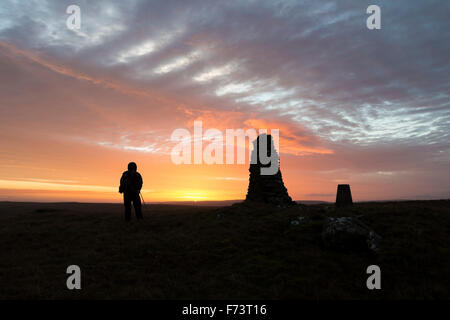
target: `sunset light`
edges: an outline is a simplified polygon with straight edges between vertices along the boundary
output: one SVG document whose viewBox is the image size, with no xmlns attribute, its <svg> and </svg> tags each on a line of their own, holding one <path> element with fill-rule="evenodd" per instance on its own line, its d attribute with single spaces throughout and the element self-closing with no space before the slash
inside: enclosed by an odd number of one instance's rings
<svg viewBox="0 0 450 320">
<path fill-rule="evenodd" d="M 346 15 L 356 18 L 345 22 L 341 16 L 333 17 L 334 4 L 317 11 L 311 3 L 297 10 L 266 3 L 255 15 L 245 16 L 239 8 L 224 2 L 203 15 L 201 11 L 190 14 L 182 10 L 170 18 L 170 5 L 156 11 L 142 7 L 145 18 L 135 18 L 118 3 L 111 3 L 94 16 L 91 11 L 83 13 L 82 28 L 75 31 L 65 28 L 66 12 L 58 14 L 58 4 L 41 8 L 39 19 L 29 18 L 35 36 L 17 36 L 18 21 L 14 15 L 3 15 L 0 27 L 0 58 L 2 62 L 1 117 L 0 200 L 120 202 L 121 197 L 117 190 L 120 177 L 129 161 L 135 161 L 143 175 L 143 193 L 148 202 L 173 201 L 188 199 L 207 200 L 244 199 L 248 185 L 248 163 L 215 165 L 202 164 L 178 165 L 171 162 L 170 153 L 175 144 L 170 138 L 174 130 L 184 128 L 192 132 L 195 121 L 203 121 L 203 130 L 280 129 L 279 150 L 285 183 L 295 200 L 333 200 L 337 182 L 355 185 L 354 200 L 407 199 L 434 199 L 447 197 L 450 186 L 448 137 L 448 74 L 445 70 L 447 49 L 436 51 L 425 50 L 423 43 L 435 41 L 426 26 L 415 28 L 415 36 L 406 39 L 406 34 L 415 22 L 400 20 L 406 27 L 394 32 L 387 27 L 373 32 L 358 28 L 366 14 L 364 8 L 347 8 Z M 227 9 L 234 24 L 214 19 Z M 6 1 L 0 12 L 14 11 L 18 3 Z M 400 52 L 411 52 L 409 71 Z M 17 10 L 33 18 L 32 7 L 24 6 Z M 317 19 L 306 19 L 290 14 L 293 10 L 305 18 L 316 15 Z M 397 11 L 392 11 L 385 19 L 394 19 Z M 398 50 L 388 49 L 395 41 Z M 38 21 L 46 21 L 46 27 L 41 27 Z M 333 49 L 328 48 L 333 38 Z"/>
</svg>

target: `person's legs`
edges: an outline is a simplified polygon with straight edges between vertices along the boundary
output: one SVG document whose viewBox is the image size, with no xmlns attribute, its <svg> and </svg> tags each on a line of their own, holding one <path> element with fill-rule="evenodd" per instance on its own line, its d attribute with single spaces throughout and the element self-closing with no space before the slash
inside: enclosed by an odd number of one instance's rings
<svg viewBox="0 0 450 320">
<path fill-rule="evenodd" d="M 137 220 L 138 219 L 143 219 L 142 211 L 142 207 L 139 193 L 138 193 L 134 196 L 133 203 L 134 207 Z"/>
<path fill-rule="evenodd" d="M 124 197 L 125 215 L 125 221 L 130 221 L 131 217 L 131 203 L 132 199 L 129 194 L 125 193 L 124 192 Z"/>
</svg>

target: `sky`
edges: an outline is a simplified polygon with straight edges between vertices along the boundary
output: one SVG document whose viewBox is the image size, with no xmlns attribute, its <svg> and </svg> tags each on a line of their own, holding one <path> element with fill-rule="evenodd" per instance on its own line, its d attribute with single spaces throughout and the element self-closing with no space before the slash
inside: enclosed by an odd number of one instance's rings
<svg viewBox="0 0 450 320">
<path fill-rule="evenodd" d="M 204 129 L 280 129 L 279 153 L 282 175 L 289 194 L 296 200 L 335 200 L 337 183 L 350 183 L 354 200 L 423 199 L 450 198 L 450 34 L 450 1 L 416 0 L 378 1 L 320 1 L 316 0 L 256 1 L 175 1 L 165 0 L 143 1 L 34 1 L 2 0 L 0 6 L 0 201 L 56 201 L 121 202 L 117 184 L 129 161 L 136 161 L 144 180 L 143 194 L 147 202 L 244 199 L 248 185 L 248 164 L 174 164 L 169 154 L 175 145 L 170 136 L 175 129 L 184 128 L 192 132 L 194 120 L 201 120 Z M 366 8 L 373 3 L 381 7 L 381 30 L 368 30 Z M 81 29 L 67 29 L 67 6 L 77 4 L 81 10 Z"/>
</svg>

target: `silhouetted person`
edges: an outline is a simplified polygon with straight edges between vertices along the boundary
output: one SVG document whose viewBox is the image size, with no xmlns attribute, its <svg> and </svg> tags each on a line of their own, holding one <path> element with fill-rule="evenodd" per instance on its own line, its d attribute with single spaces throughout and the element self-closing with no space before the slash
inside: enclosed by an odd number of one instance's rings
<svg viewBox="0 0 450 320">
<path fill-rule="evenodd" d="M 143 218 L 142 213 L 140 195 L 140 191 L 142 187 L 143 181 L 141 175 L 137 171 L 137 164 L 131 161 L 128 165 L 128 171 L 123 172 L 120 182 L 119 193 L 124 193 L 125 219 L 126 221 L 130 221 L 131 217 L 131 203 L 133 203 L 137 220 Z"/>
</svg>

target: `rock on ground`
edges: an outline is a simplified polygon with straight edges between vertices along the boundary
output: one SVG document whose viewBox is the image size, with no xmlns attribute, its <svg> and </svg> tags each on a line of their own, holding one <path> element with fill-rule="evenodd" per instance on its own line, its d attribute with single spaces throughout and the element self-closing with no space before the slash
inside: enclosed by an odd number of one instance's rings
<svg viewBox="0 0 450 320">
<path fill-rule="evenodd" d="M 348 251 L 355 250 L 369 250 L 374 252 L 378 251 L 380 247 L 381 237 L 367 225 L 355 218 L 349 217 L 341 217 L 337 218 L 328 218 L 327 222 L 324 224 L 322 234 L 322 239 L 325 246 L 330 248 Z"/>
</svg>

